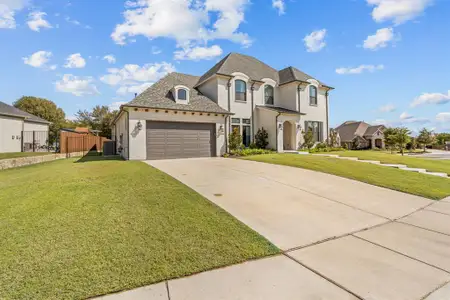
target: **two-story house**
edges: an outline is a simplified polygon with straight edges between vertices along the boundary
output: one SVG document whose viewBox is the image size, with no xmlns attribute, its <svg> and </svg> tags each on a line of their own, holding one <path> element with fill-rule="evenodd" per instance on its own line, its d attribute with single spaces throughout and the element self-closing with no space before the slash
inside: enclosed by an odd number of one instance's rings
<svg viewBox="0 0 450 300">
<path fill-rule="evenodd" d="M 124 158 L 137 160 L 175 158 L 220 156 L 228 151 L 228 136 L 231 130 L 238 129 L 242 136 L 244 145 L 249 146 L 259 128 L 263 128 L 269 133 L 269 148 L 275 149 L 279 152 L 298 149 L 303 143 L 302 132 L 308 129 L 312 130 L 316 142 L 326 141 L 329 133 L 328 113 L 329 92 L 332 88 L 293 67 L 289 67 L 279 71 L 252 57 L 231 52 L 201 77 L 177 73 L 170 73 L 127 104 L 122 106 L 112 125 L 113 138 L 117 141 L 117 148 Z"/>
</svg>

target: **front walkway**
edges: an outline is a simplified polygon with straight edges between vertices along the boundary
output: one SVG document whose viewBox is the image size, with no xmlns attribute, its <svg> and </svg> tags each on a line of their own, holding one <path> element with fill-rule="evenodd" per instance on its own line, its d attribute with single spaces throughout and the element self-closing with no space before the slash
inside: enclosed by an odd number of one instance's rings
<svg viewBox="0 0 450 300">
<path fill-rule="evenodd" d="M 437 202 L 322 173 L 283 166 L 231 159 L 196 159 L 147 162 L 191 187 L 266 237 L 284 251 L 282 255 L 263 259 L 157 284 L 152 286 L 105 297 L 105 299 L 162 299 L 167 300 L 242 299 L 447 299 L 450 292 L 450 226 L 450 199 Z"/>
</svg>

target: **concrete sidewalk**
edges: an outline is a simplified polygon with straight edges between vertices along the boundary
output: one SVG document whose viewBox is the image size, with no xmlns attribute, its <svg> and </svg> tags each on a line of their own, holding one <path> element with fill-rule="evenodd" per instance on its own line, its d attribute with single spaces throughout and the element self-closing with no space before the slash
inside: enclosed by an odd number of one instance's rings
<svg viewBox="0 0 450 300">
<path fill-rule="evenodd" d="M 423 299 L 436 300 L 449 295 L 450 269 L 450 199 L 437 202 L 330 175 L 295 168 L 231 159 L 189 159 L 191 160 L 153 161 L 148 163 L 166 172 L 194 189 L 270 240 L 284 251 L 282 255 L 248 262 L 179 279 L 172 280 L 136 290 L 102 297 L 107 300 L 122 299 L 208 300 L 213 299 L 372 299 Z"/>
</svg>

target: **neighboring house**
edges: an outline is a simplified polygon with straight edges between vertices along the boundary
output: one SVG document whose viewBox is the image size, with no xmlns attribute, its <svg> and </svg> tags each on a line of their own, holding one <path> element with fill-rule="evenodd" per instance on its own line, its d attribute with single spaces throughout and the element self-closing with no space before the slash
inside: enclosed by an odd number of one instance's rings
<svg viewBox="0 0 450 300">
<path fill-rule="evenodd" d="M 29 150 L 28 146 L 34 144 L 37 148 L 42 145 L 47 145 L 48 141 L 48 134 L 50 122 L 28 113 L 0 101 L 0 153 L 13 152 L 20 152 Z"/>
<path fill-rule="evenodd" d="M 341 147 L 345 145 L 348 149 L 365 149 L 370 148 L 374 149 L 377 148 L 381 149 L 385 148 L 384 136 L 383 131 L 387 128 L 383 125 L 376 125 L 372 126 L 364 122 L 351 121 L 347 121 L 342 124 L 335 129 L 339 134 L 341 143 Z"/>
<path fill-rule="evenodd" d="M 150 159 L 221 156 L 228 150 L 228 134 L 237 127 L 243 138 L 242 143 L 247 147 L 254 141 L 254 137 L 259 128 L 264 128 L 269 134 L 269 147 L 281 152 L 285 150 L 297 150 L 303 143 L 302 130 L 312 129 L 316 143 L 328 140 L 328 94 L 332 88 L 293 67 L 289 67 L 279 71 L 252 57 L 235 53 L 231 53 L 200 77 L 177 73 L 170 73 L 127 104 L 123 105 L 112 124 L 113 139 L 117 141 L 117 148 L 125 158 L 141 160 Z"/>
</svg>

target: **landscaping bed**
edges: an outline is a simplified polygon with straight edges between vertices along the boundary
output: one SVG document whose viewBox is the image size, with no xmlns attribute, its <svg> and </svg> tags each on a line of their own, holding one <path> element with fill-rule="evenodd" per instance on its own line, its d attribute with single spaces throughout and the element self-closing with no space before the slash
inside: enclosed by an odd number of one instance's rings
<svg viewBox="0 0 450 300">
<path fill-rule="evenodd" d="M 0 171 L 0 280 L 0 299 L 81 299 L 133 288 L 278 253 L 278 249 L 261 236 L 197 193 L 166 174 L 143 163 L 110 159 L 104 161 L 102 157 L 85 157 L 79 160 L 69 159 L 14 169 Z"/>
<path fill-rule="evenodd" d="M 391 189 L 432 199 L 437 200 L 450 196 L 450 181 L 449 179 L 412 172 L 403 171 L 398 169 L 363 163 L 326 157 L 309 155 L 283 154 L 270 154 L 268 155 L 263 155 L 244 157 L 243 159 L 302 168 L 335 175 L 356 180 L 374 185 Z"/>
</svg>

